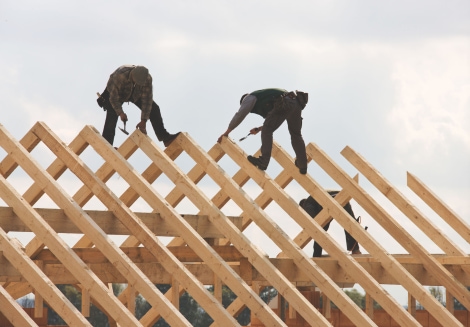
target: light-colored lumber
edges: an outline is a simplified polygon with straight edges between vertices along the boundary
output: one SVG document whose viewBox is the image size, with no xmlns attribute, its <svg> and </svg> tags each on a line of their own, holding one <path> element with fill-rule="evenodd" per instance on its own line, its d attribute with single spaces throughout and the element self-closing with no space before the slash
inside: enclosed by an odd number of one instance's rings
<svg viewBox="0 0 470 327">
<path fill-rule="evenodd" d="M 118 317 L 122 316 L 122 322 L 132 323 L 138 322 L 134 317 L 128 314 L 127 315 L 122 313 L 123 306 L 114 297 L 110 297 L 105 287 L 96 275 L 91 272 L 86 265 L 44 221 L 29 204 L 22 199 L 3 177 L 0 176 L 0 192 L 2 199 L 14 209 L 18 216 L 34 232 L 37 238 L 42 239 L 43 243 L 47 245 L 54 255 L 62 261 L 70 271 L 74 273 L 75 278 L 88 288 L 95 298 L 99 299 L 103 304 L 114 316 Z M 26 279 L 28 277 L 22 274 Z M 45 276 L 47 275 L 41 272 Z"/>
<path fill-rule="evenodd" d="M 89 291 L 86 288 L 82 287 L 81 288 L 81 311 L 85 318 L 86 317 L 90 317 L 90 308 L 91 302 L 90 295 Z"/>
<path fill-rule="evenodd" d="M 398 302 L 386 292 L 380 284 L 375 280 L 350 256 L 345 254 L 332 244 L 329 237 L 325 238 L 328 234 L 323 231 L 323 229 L 319 230 L 316 219 L 308 219 L 309 215 L 307 214 L 298 206 L 290 208 L 290 216 L 310 232 L 308 233 L 332 256 L 338 259 L 338 263 L 353 276 L 366 291 L 374 295 L 375 300 L 391 315 L 401 324 L 417 324 L 418 322 L 406 312 Z M 304 176 L 299 173 L 297 169 L 293 168 L 293 175 L 295 180 L 331 214 L 340 224 L 347 231 L 364 247 L 374 256 L 380 256 L 383 261 L 394 261 L 394 258 L 384 252 L 385 251 L 345 210 L 337 201 L 333 198 L 314 180 L 309 176 Z M 293 160 L 276 142 L 273 147 L 274 156 L 279 163 L 285 168 L 294 164 Z M 347 177 L 350 181 L 354 180 L 344 172 L 337 172 Z M 311 151 L 307 151 L 314 160 L 318 160 L 318 156 L 314 157 Z M 296 213 L 295 209 L 302 211 L 302 214 Z M 402 272 L 408 273 L 403 267 Z M 308 149 L 313 144 L 309 144 L 306 149 Z"/>
<path fill-rule="evenodd" d="M 469 257 L 440 230 L 433 224 L 420 212 L 389 182 L 369 163 L 359 154 L 349 147 L 345 147 L 341 154 L 363 174 L 389 199 L 418 227 L 448 255 L 459 255 L 465 257 Z M 393 236 L 409 253 L 422 260 L 425 267 L 429 270 L 438 275 L 444 287 L 450 291 L 463 306 L 470 310 L 470 292 L 465 286 L 458 282 L 450 272 L 443 268 L 441 264 L 430 255 L 423 245 L 416 241 L 413 236 L 395 221 L 395 224 L 382 223 L 383 228 L 389 226 Z M 465 271 L 470 274 L 470 269 Z M 393 228 L 397 226 L 401 228 Z"/>
<path fill-rule="evenodd" d="M 414 316 L 416 316 L 416 300 L 409 292 L 408 294 L 408 311 Z"/>
<path fill-rule="evenodd" d="M 366 293 L 365 302 L 365 311 L 370 318 L 373 319 L 374 317 L 374 300 L 370 294 L 368 293 Z"/>
<path fill-rule="evenodd" d="M 299 224 L 308 230 L 310 235 L 316 240 L 333 256 L 341 258 L 340 263 L 347 266 L 352 275 L 362 276 L 356 280 L 361 279 L 366 286 L 392 308 L 396 310 L 399 317 L 408 324 L 418 324 L 401 307 L 396 300 L 389 296 L 377 282 L 372 279 L 352 257 L 345 254 L 334 240 L 291 198 L 263 172 L 253 167 L 246 159 L 246 155 L 233 143 L 221 142 L 226 151 L 244 170 L 248 172 L 253 180 L 276 199 L 277 204 Z M 357 325 L 370 324 L 372 320 L 363 312 L 358 310 L 356 305 L 345 294 L 338 286 L 331 282 L 329 277 L 316 266 L 310 265 L 311 261 L 305 260 L 306 254 L 302 251 L 297 251 L 298 246 L 288 238 L 284 244 L 277 243 L 279 247 L 291 258 L 299 261 L 298 265 L 307 273 L 309 273 L 311 279 L 330 299 L 334 299 L 335 304 Z M 283 153 L 276 143 L 273 148 L 274 156 L 284 169 L 291 169 L 292 175 L 302 187 L 309 185 L 311 189 L 315 184 L 312 178 L 307 175 L 301 175 L 295 167 L 291 158 L 286 154 L 282 156 L 285 160 L 280 160 Z M 357 222 L 327 193 L 316 186 L 316 193 L 328 202 L 334 204 L 337 212 L 348 221 L 352 220 L 358 226 Z M 274 233 L 270 230 L 264 230 L 273 240 L 279 242 L 282 237 L 274 237 Z M 256 221 L 257 225 L 262 229 L 266 228 Z M 255 214 L 251 213 L 254 221 Z"/>
<path fill-rule="evenodd" d="M 266 304 L 258 297 L 253 295 L 251 290 L 248 285 L 244 285 L 241 279 L 237 275 L 199 235 L 195 234 L 192 230 L 173 208 L 167 204 L 165 200 L 139 175 L 134 173 L 127 162 L 117 160 L 113 158 L 114 152 L 107 149 L 102 150 L 98 145 L 104 141 L 98 137 L 97 131 L 89 127 L 80 132 L 83 136 L 106 160 L 114 165 L 114 169 L 119 172 L 121 176 L 127 180 L 147 203 L 155 209 L 160 209 L 160 213 L 164 218 L 172 221 L 181 231 L 183 237 L 186 241 L 203 259 L 216 272 L 233 291 L 246 300 L 247 305 L 259 310 L 265 311 L 264 316 L 266 323 L 278 326 L 284 325 L 281 320 L 270 312 L 272 312 Z M 153 161 L 165 166 L 174 166 L 173 162 L 165 157 L 163 152 L 158 148 L 154 144 L 149 137 L 137 131 L 129 137 L 134 140 L 144 140 L 136 142 L 139 146 Z M 203 306 L 210 304 L 209 309 L 214 303 L 210 303 L 202 300 L 197 302 Z M 177 178 L 181 180 L 186 180 L 185 174 L 180 173 Z M 181 274 L 181 270 L 175 270 L 174 274 Z M 160 156 L 158 161 L 153 156 L 158 154 Z M 218 308 L 222 305 L 214 299 Z M 237 324 L 233 317 L 226 315 L 225 317 L 229 316 Z M 183 284 L 185 280 L 179 280 Z M 220 230 L 219 226 L 215 226 Z M 142 242 L 147 248 L 147 245 Z M 213 223 L 215 222 L 210 218 Z"/>
<path fill-rule="evenodd" d="M 73 305 L 57 288 L 47 277 L 22 250 L 13 243 L 3 229 L 0 228 L 0 248 L 3 252 L 3 254 L 16 269 L 24 276 L 25 276 L 30 284 L 34 285 L 35 289 L 42 297 L 46 298 L 48 303 L 67 324 L 77 326 L 91 326 L 90 324 Z"/>
<path fill-rule="evenodd" d="M 448 255 L 465 255 L 465 253 L 434 224 L 421 212 L 395 187 L 385 178 L 368 162 L 359 154 L 349 147 L 345 147 L 342 151 L 341 154 L 361 173 L 387 198 L 417 226 L 421 230 L 437 245 Z"/>
<path fill-rule="evenodd" d="M 452 294 L 447 290 L 446 291 L 446 308 L 450 313 L 454 314 L 454 298 Z"/>
<path fill-rule="evenodd" d="M 180 314 L 173 312 L 171 303 L 167 301 L 158 290 L 135 266 L 120 250 L 116 245 L 111 242 L 107 236 L 93 221 L 84 211 L 60 186 L 56 181 L 52 178 L 32 159 L 30 154 L 26 151 L 2 128 L 0 134 L 0 138 L 2 145 L 16 160 L 32 179 L 38 183 L 43 185 L 43 189 L 56 204 L 63 209 L 67 216 L 75 222 L 89 238 L 93 240 L 97 248 L 101 249 L 108 257 L 110 261 L 117 265 L 122 271 L 124 275 L 136 284 L 136 288 L 141 292 L 150 303 L 161 305 L 166 320 L 178 325 L 184 326 L 187 325 L 187 320 Z M 38 123 L 33 128 L 36 134 L 41 132 L 42 123 Z M 56 147 L 51 150 L 55 151 L 59 151 L 65 147 L 61 142 Z M 45 139 L 53 139 L 52 135 L 48 134 Z M 46 132 L 43 127 L 42 132 Z"/>
<path fill-rule="evenodd" d="M 165 268 L 170 269 L 173 273 L 191 293 L 198 302 L 213 318 L 225 320 L 235 325 L 238 323 L 224 311 L 223 307 L 211 298 L 211 294 L 204 288 L 166 248 L 159 240 L 135 215 L 129 208 L 122 203 L 100 179 L 96 177 L 86 165 L 69 149 L 63 145 L 53 133 L 43 124 L 35 124 L 34 131 L 49 148 L 53 150 L 58 157 L 66 163 L 70 170 L 88 186 L 95 194 L 114 214 L 155 256 L 160 258 L 165 264 Z M 114 258 L 115 262 L 124 267 L 126 271 L 122 273 L 130 278 L 129 284 L 133 285 L 138 292 L 142 294 L 151 305 L 159 305 L 163 317 L 170 323 L 177 325 L 187 324 L 187 320 L 182 316 L 150 281 L 115 245 L 110 249 L 107 242 L 103 242 L 101 250 L 114 257 L 119 254 L 123 259 Z M 119 157 L 114 159 L 125 167 L 125 171 L 120 174 L 124 176 L 135 170 L 100 136 L 98 142 L 93 144 L 100 151 L 111 152 Z M 83 136 L 92 135 L 96 141 L 98 133 L 85 127 L 81 134 Z M 100 244 L 93 240 L 96 246 L 100 249 Z M 87 130 L 93 134 L 86 134 Z M 81 215 L 85 214 L 81 209 Z M 89 232 L 87 236 L 91 239 Z M 100 242 L 100 238 L 95 238 Z"/>
<path fill-rule="evenodd" d="M 30 316 L 26 312 L 5 289 L 3 286 L 0 286 L 0 311 L 8 320 L 13 326 L 38 326 Z"/>
<path fill-rule="evenodd" d="M 404 246 L 411 254 L 415 254 L 419 258 L 429 263 L 429 267 L 437 271 L 435 272 L 449 281 L 448 275 L 441 270 L 442 266 L 436 265 L 434 260 L 428 254 L 426 255 L 414 239 L 403 230 L 390 215 L 383 210 L 376 201 L 372 198 L 317 146 L 311 142 L 307 147 L 307 151 L 313 159 L 326 172 L 344 189 L 353 196 L 354 200 L 363 208 L 389 232 L 398 241 L 403 243 L 408 242 Z M 457 319 L 446 310 L 442 306 L 438 301 L 427 292 L 423 292 L 423 286 L 418 283 L 394 258 L 367 233 L 356 224 L 352 224 L 353 219 L 349 216 L 350 223 L 341 220 L 341 216 L 335 216 L 335 219 L 373 256 L 381 259 L 384 269 L 389 270 L 404 287 L 422 304 L 423 304 L 438 321 L 445 325 L 452 321 L 458 326 L 462 324 Z M 387 310 L 380 301 L 378 297 L 374 294 L 374 299 L 378 302 Z M 325 207 L 324 202 L 321 198 L 316 198 L 323 207 Z M 313 189 L 310 194 L 317 196 Z M 453 281 L 449 282 L 453 285 L 457 284 Z M 399 318 L 394 314 L 394 318 Z"/>
<path fill-rule="evenodd" d="M 184 134 L 178 141 L 185 150 L 195 161 L 204 166 L 207 173 L 219 186 L 224 188 L 233 201 L 241 208 L 252 215 L 253 219 L 257 218 L 256 222 L 262 229 L 269 230 L 267 233 L 280 247 L 289 246 L 296 251 L 295 255 L 301 256 L 296 263 L 314 270 L 315 268 L 302 251 L 297 251 L 298 247 L 292 246 L 292 242 L 286 235 L 253 201 L 231 178 L 221 171 L 214 161 L 191 140 L 188 135 Z M 241 234 L 234 232 L 233 228 L 224 224 L 220 224 L 219 230 L 224 230 L 227 238 L 237 247 L 268 280 L 273 282 L 273 286 L 281 293 L 305 320 L 311 322 L 315 321 L 319 324 L 329 325 L 329 322 L 301 295 L 299 291 L 288 282 L 284 276 L 273 276 L 276 270 L 257 248 L 255 248 L 249 240 Z M 208 205 L 209 200 L 195 198 L 192 203 L 199 201 L 201 206 L 205 205 L 209 216 L 211 216 L 209 209 L 214 213 L 214 220 L 218 223 L 225 221 L 217 218 L 221 215 L 220 211 L 214 204 Z M 365 315 L 359 314 L 359 320 L 365 325 L 375 325 Z M 231 155 L 223 145 L 228 142 L 226 138 L 222 141 L 222 147 L 227 154 Z M 191 183 L 187 182 L 184 186 L 192 187 Z M 352 304 L 352 301 L 343 297 L 344 300 Z M 189 189 L 186 193 L 190 193 Z"/>
<path fill-rule="evenodd" d="M 35 296 L 34 301 L 34 317 L 37 318 L 42 318 L 43 316 L 44 300 L 40 293 L 36 290 L 35 289 L 34 296 Z M 40 270 L 42 271 L 43 267 L 43 262 L 39 260 L 34 260 L 33 262 L 37 265 Z"/>
<path fill-rule="evenodd" d="M 130 235 L 129 231 L 118 219 L 111 211 L 84 210 L 104 232 L 109 235 Z M 81 234 L 80 229 L 70 220 L 67 217 L 62 209 L 44 209 L 38 208 L 36 210 L 51 227 L 58 233 L 76 233 Z M 157 236 L 179 236 L 179 232 L 172 224 L 167 222 L 157 213 L 134 212 L 145 225 Z M 214 226 L 205 215 L 183 215 L 182 216 L 192 227 L 197 232 L 204 238 L 219 238 L 223 236 Z M 0 207 L 0 225 L 6 232 L 30 232 L 29 228 L 17 217 L 12 208 L 6 207 Z M 239 229 L 241 227 L 242 217 L 228 217 Z"/>
<path fill-rule="evenodd" d="M 467 222 L 458 215 L 447 205 L 428 187 L 419 179 L 414 175 L 408 172 L 407 173 L 407 184 L 413 192 L 417 195 L 447 223 L 461 236 L 470 244 L 470 226 L 468 222 Z"/>
</svg>

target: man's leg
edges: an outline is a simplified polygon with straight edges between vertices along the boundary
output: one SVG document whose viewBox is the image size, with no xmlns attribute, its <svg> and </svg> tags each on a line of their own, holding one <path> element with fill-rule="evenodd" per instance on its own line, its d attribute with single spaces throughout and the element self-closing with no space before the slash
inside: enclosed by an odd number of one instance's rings
<svg viewBox="0 0 470 327">
<path fill-rule="evenodd" d="M 155 101 L 153 101 L 149 119 L 151 123 L 158 140 L 164 142 L 165 146 L 169 145 L 173 139 L 175 139 L 179 132 L 175 134 L 171 134 L 165 129 L 160 109 L 158 105 Z M 134 104 L 141 109 L 141 101 L 139 100 Z"/>
<path fill-rule="evenodd" d="M 301 111 L 300 106 L 292 106 L 289 114 L 287 118 L 288 129 L 291 137 L 291 143 L 293 148 L 296 155 L 296 165 L 302 173 L 306 173 L 307 165 L 307 158 L 304 140 L 301 133 L 303 119 L 301 115 Z"/>
<path fill-rule="evenodd" d="M 313 253 L 313 257 L 320 257 L 322 254 L 322 248 L 320 244 L 318 244 L 315 240 L 313 248 L 314 252 Z M 323 227 L 325 231 L 328 231 L 331 221 L 328 223 Z"/>
<path fill-rule="evenodd" d="M 287 113 L 285 107 L 281 101 L 279 103 L 275 104 L 274 108 L 267 116 L 264 122 L 263 127 L 261 133 L 261 139 L 262 143 L 261 148 L 261 155 L 259 158 L 259 162 L 263 165 L 267 167 L 269 163 L 271 156 L 273 140 L 273 134 L 281 125 L 286 119 Z"/>
<path fill-rule="evenodd" d="M 114 109 L 111 108 L 106 110 L 106 117 L 102 135 L 112 146 L 114 144 L 113 143 L 115 135 L 115 131 L 118 119 L 118 117 Z"/>
</svg>

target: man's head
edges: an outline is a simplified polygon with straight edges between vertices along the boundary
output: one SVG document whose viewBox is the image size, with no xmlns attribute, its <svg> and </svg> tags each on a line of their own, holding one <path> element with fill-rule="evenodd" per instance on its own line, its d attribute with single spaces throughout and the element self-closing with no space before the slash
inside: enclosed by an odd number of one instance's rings
<svg viewBox="0 0 470 327">
<path fill-rule="evenodd" d="M 297 98 L 299 103 L 302 107 L 302 110 L 305 107 L 308 102 L 308 93 L 307 93 L 300 91 L 296 90 Z"/>
<path fill-rule="evenodd" d="M 131 76 L 136 85 L 143 85 L 146 83 L 149 73 L 147 68 L 143 66 L 136 66 L 131 72 Z"/>
</svg>

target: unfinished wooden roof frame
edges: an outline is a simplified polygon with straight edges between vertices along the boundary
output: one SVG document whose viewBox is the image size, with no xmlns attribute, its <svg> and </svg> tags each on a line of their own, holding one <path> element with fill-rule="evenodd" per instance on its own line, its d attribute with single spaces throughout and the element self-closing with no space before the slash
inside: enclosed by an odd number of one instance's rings
<svg viewBox="0 0 470 327">
<path fill-rule="evenodd" d="M 14 300 L 31 292 L 35 293 L 35 314 L 41 315 L 44 300 L 71 326 L 88 326 L 89 307 L 92 302 L 114 323 L 124 326 L 150 326 L 162 317 L 172 326 L 191 325 L 179 311 L 179 296 L 186 290 L 214 320 L 213 326 L 239 326 L 235 318 L 245 306 L 266 326 L 287 326 L 281 319 L 259 296 L 260 285 L 272 285 L 295 311 L 313 326 L 332 326 L 327 316 L 306 299 L 296 286 L 315 285 L 357 326 L 374 326 L 372 298 L 401 326 L 420 326 L 411 309 L 406 311 L 384 288 L 384 284 L 402 285 L 410 295 L 410 309 L 415 300 L 421 303 L 441 325 L 463 326 L 454 316 L 452 305 L 443 306 L 426 290 L 425 285 L 444 286 L 449 298 L 456 298 L 465 308 L 470 309 L 470 257 L 432 221 L 358 153 L 348 146 L 341 153 L 360 173 L 442 250 L 443 254 L 431 254 L 357 182 L 359 175 L 351 177 L 313 142 L 306 146 L 309 161 L 314 160 L 342 189 L 333 199 L 311 175 L 301 175 L 295 166 L 293 158 L 275 142 L 273 148 L 273 158 L 283 169 L 275 179 L 249 163 L 243 150 L 227 137 L 206 152 L 186 133 L 182 133 L 164 151 L 147 136 L 136 129 L 116 151 L 93 126 L 85 126 L 68 146 L 42 122 L 37 122 L 19 142 L 0 124 L 0 145 L 7 154 L 0 162 L 0 196 L 7 206 L 0 208 L 0 310 L 13 324 L 36 325 Z M 470 226 L 414 175 L 407 173 L 408 187 L 466 241 L 470 243 Z M 343 205 L 354 199 L 409 255 L 392 255 L 344 210 Z M 352 257 L 323 228 L 333 217 L 369 253 Z M 284 190 L 293 180 L 324 207 L 314 221 Z M 269 258 L 242 232 L 253 222 L 282 250 L 276 258 Z M 291 237 L 264 211 L 273 201 L 303 229 L 296 237 Z M 73 284 L 82 294 L 82 308 L 78 311 L 57 288 L 56 284 Z M 367 293 L 366 310 L 359 308 L 341 288 L 358 283 Z M 19 166 L 34 182 L 23 195 L 8 178 Z M 57 180 L 67 171 L 73 173 L 83 184 L 74 195 L 68 195 Z M 40 143 L 50 149 L 56 159 L 46 168 L 42 167 L 31 153 Z M 92 150 L 105 161 L 95 173 L 80 157 L 86 148 Z M 127 160 L 139 149 L 150 161 L 148 168 L 140 174 Z M 105 183 L 116 173 L 130 186 L 119 197 Z M 314 238 L 328 253 L 329 257 L 311 258 L 303 249 Z M 139 321 L 134 316 L 136 294 L 141 294 L 152 307 Z M 164 198 L 153 183 L 163 174 L 176 186 Z M 204 178 L 210 178 L 220 189 L 211 199 L 196 185 Z M 232 178 L 218 163 L 226 155 L 240 168 Z M 225 283 L 238 297 L 225 309 L 222 305 L 222 287 Z M 174 209 L 186 198 L 200 211 L 196 214 L 186 215 Z M 26 246 L 9 236 L 8 232 L 32 232 L 35 236 Z M 184 152 L 196 165 L 185 174 L 175 161 Z M 228 217 L 222 210 L 231 199 L 242 211 L 241 217 Z M 255 200 L 242 189 L 249 180 L 263 188 Z M 153 212 L 133 212 L 130 208 L 140 197 L 152 208 Z M 72 246 L 68 245 L 58 233 L 77 233 L 83 236 Z M 84 210 L 85 205 L 95 196 L 108 210 Z M 45 193 L 59 208 L 34 208 Z M 116 297 L 109 286 L 113 283 L 127 283 L 127 289 Z M 118 246 L 107 235 L 126 235 L 127 239 Z M 171 289 L 163 295 L 154 284 L 172 284 Z M 166 246 L 158 236 L 174 237 Z M 214 293 L 209 292 L 205 285 L 214 285 Z"/>
</svg>

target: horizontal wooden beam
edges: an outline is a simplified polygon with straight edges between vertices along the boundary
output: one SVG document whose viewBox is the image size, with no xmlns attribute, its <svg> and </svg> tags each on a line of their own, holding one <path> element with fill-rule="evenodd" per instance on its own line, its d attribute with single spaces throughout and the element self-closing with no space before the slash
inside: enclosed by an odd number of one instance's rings
<svg viewBox="0 0 470 327">
<path fill-rule="evenodd" d="M 121 248 L 149 278 L 154 284 L 171 284 L 172 277 L 147 249 L 140 247 L 133 248 Z M 73 249 L 82 260 L 90 265 L 90 267 L 104 283 L 127 283 L 116 269 L 97 249 L 91 248 L 77 249 Z M 226 262 L 231 262 L 230 266 L 248 283 L 257 282 L 267 285 L 265 278 L 247 262 L 233 246 L 215 246 L 214 248 Z M 186 267 L 203 283 L 212 286 L 214 279 L 213 271 L 199 259 L 197 255 L 188 247 L 182 246 L 180 247 L 169 247 L 170 251 L 180 260 L 184 262 Z M 75 279 L 52 254 L 49 250 L 42 250 L 34 259 L 44 261 L 44 272 L 54 283 L 61 284 L 76 283 Z M 311 259 L 336 283 L 341 286 L 350 287 L 357 282 L 338 265 L 338 261 L 330 257 L 323 257 Z M 439 282 L 433 275 L 428 273 L 419 262 L 408 255 L 394 255 L 398 262 L 423 285 L 440 286 Z M 270 258 L 271 263 L 285 275 L 290 281 L 299 285 L 312 285 L 311 281 L 294 263 L 292 259 L 282 258 Z M 362 255 L 355 258 L 380 284 L 396 285 L 397 283 L 393 276 L 386 272 L 377 260 L 367 255 Z M 470 286 L 470 276 L 461 269 L 462 266 L 470 267 L 470 263 L 466 262 L 458 263 L 457 257 L 448 257 L 444 255 L 433 255 L 436 259 L 442 263 L 445 268 L 452 272 L 456 279 L 465 285 Z M 12 267 L 6 259 L 2 257 L 0 251 L 0 282 L 21 282 L 25 279 Z"/>
<path fill-rule="evenodd" d="M 70 219 L 66 215 L 62 209 L 48 209 L 36 208 L 36 210 L 57 233 L 72 233 L 83 234 Z M 103 230 L 106 234 L 113 235 L 130 235 L 128 229 L 116 218 L 112 212 L 107 211 L 84 210 Z M 157 213 L 144 213 L 135 213 L 154 234 L 158 236 L 166 236 L 175 237 L 180 236 L 180 233 L 171 222 L 164 219 Z M 219 232 L 217 228 L 212 224 L 206 215 L 181 215 L 203 238 L 224 238 L 225 236 Z M 22 223 L 21 219 L 18 218 L 11 207 L 0 207 L 0 227 L 7 232 L 30 232 L 29 228 Z M 227 217 L 240 229 L 242 225 L 242 217 Z"/>
</svg>

